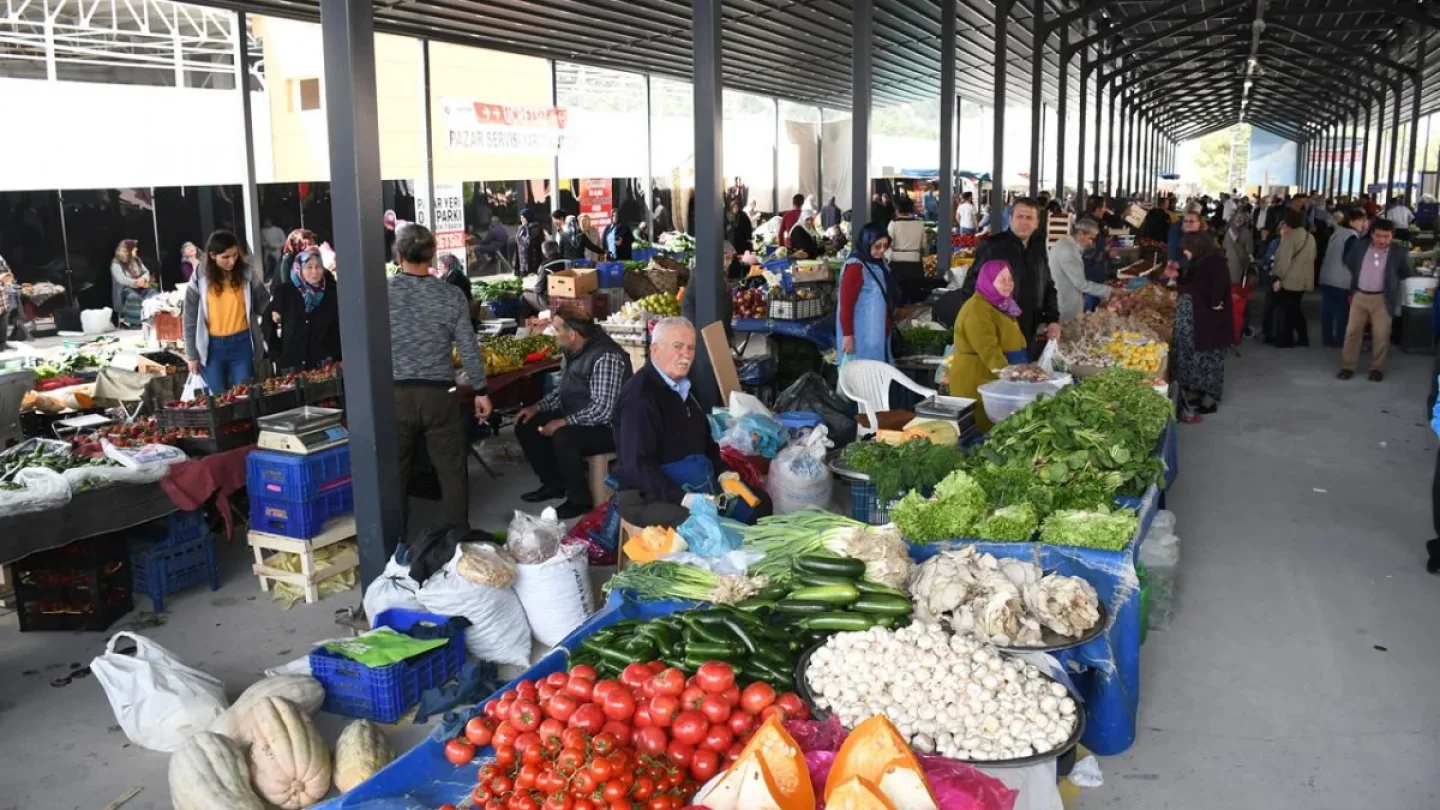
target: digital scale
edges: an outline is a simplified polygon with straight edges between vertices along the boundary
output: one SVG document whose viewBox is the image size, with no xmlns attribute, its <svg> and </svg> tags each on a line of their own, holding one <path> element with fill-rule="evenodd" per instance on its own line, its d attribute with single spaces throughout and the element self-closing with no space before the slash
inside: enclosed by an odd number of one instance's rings
<svg viewBox="0 0 1440 810">
<path fill-rule="evenodd" d="M 306 406 L 258 418 L 259 433 L 257 443 L 260 448 L 281 452 L 303 455 L 319 452 L 348 442 L 348 431 L 341 423 L 344 411 L 337 409 Z"/>
</svg>

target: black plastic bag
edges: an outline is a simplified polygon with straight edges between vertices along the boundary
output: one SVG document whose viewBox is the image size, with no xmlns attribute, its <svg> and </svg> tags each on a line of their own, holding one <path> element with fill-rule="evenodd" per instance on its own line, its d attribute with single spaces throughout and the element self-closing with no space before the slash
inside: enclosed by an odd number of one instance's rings
<svg viewBox="0 0 1440 810">
<path fill-rule="evenodd" d="M 793 411 L 808 411 L 818 414 L 825 425 L 829 436 L 837 448 L 845 446 L 855 440 L 858 426 L 853 416 L 853 405 L 830 388 L 820 375 L 812 371 L 802 375 L 778 397 L 774 409 L 778 413 Z"/>
</svg>

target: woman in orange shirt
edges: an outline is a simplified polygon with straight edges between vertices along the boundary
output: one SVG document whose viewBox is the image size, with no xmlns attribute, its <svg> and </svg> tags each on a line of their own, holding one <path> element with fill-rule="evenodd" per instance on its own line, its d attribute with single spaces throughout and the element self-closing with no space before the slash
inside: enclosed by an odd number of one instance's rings
<svg viewBox="0 0 1440 810">
<path fill-rule="evenodd" d="M 202 374 L 210 391 L 218 394 L 257 376 L 256 362 L 262 353 L 263 343 L 260 330 L 260 316 L 269 307 L 270 297 L 257 273 L 252 275 L 244 250 L 235 234 L 219 229 L 212 233 L 207 243 L 203 271 L 195 274 L 187 288 L 183 311 L 184 340 L 190 372 Z"/>
</svg>

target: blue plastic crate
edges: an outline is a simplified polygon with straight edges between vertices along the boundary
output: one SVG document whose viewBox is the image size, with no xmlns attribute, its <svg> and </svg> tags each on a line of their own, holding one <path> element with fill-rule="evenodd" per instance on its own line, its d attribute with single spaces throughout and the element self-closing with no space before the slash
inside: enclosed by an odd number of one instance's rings
<svg viewBox="0 0 1440 810">
<path fill-rule="evenodd" d="M 320 647 L 315 648 L 309 655 L 311 674 L 325 689 L 324 710 L 335 714 L 372 720 L 383 723 L 394 723 L 418 702 L 423 691 L 444 684 L 459 672 L 465 660 L 464 634 L 451 637 L 446 645 L 394 664 L 373 668 Z M 402 633 L 423 622 L 445 624 L 450 617 L 401 609 L 389 609 L 376 616 L 374 627 L 386 626 Z"/>
<path fill-rule="evenodd" d="M 890 521 L 886 510 L 879 502 L 875 486 L 867 482 L 852 481 L 850 485 L 851 501 L 850 518 L 860 520 L 872 525 L 884 525 Z"/>
<path fill-rule="evenodd" d="M 325 489 L 349 479 L 351 472 L 349 443 L 308 455 L 299 455 L 263 450 L 252 451 L 247 458 L 247 488 L 252 498 L 258 494 L 267 498 L 295 502 L 309 501 Z"/>
<path fill-rule="evenodd" d="M 212 537 L 205 522 L 203 509 L 190 512 L 179 512 L 141 527 L 132 533 L 129 548 L 133 591 L 149 596 L 155 612 L 164 612 L 164 597 L 208 582 L 211 592 L 219 589 L 219 570 Z"/>
<path fill-rule="evenodd" d="M 601 262 L 596 265 L 598 277 L 598 287 L 603 288 L 616 288 L 623 286 L 624 274 L 624 262 Z"/>
<path fill-rule="evenodd" d="M 659 251 L 653 248 L 636 248 L 632 249 L 631 261 L 649 261 L 655 257 Z"/>
<path fill-rule="evenodd" d="M 309 501 L 297 502 L 268 497 L 260 493 L 250 492 L 250 522 L 252 530 L 299 539 L 310 539 L 319 534 L 328 519 L 350 513 L 354 508 L 353 484 L 347 480 L 340 484 L 325 490 Z"/>
</svg>

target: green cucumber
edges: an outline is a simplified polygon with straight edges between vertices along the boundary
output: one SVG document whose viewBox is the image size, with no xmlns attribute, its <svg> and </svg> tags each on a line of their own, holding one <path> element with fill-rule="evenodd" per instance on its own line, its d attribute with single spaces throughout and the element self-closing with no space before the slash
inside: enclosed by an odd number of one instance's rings
<svg viewBox="0 0 1440 810">
<path fill-rule="evenodd" d="M 887 616 L 897 616 L 908 615 L 914 610 L 909 599 L 905 597 L 877 594 L 865 594 L 850 606 L 850 610 Z"/>
<path fill-rule="evenodd" d="M 856 587 L 864 594 L 877 594 L 903 597 L 908 598 L 909 594 L 905 591 L 869 581 L 862 578 L 855 581 Z"/>
<path fill-rule="evenodd" d="M 698 657 L 702 660 L 732 658 L 741 654 L 742 650 L 738 645 L 730 644 L 720 644 L 704 642 L 686 644 L 684 654 L 686 658 Z"/>
<path fill-rule="evenodd" d="M 875 626 L 886 628 L 892 628 L 897 620 L 897 616 L 885 615 L 877 615 L 875 618 Z"/>
<path fill-rule="evenodd" d="M 775 609 L 781 614 L 798 616 L 806 614 L 824 613 L 830 611 L 834 606 L 827 602 L 819 601 L 811 601 L 791 600 L 787 599 L 776 603 Z"/>
<path fill-rule="evenodd" d="M 829 575 L 809 574 L 801 574 L 797 579 L 800 584 L 804 586 L 830 586 L 834 585 L 845 586 L 856 586 L 858 589 L 858 584 L 853 578 L 847 577 Z"/>
<path fill-rule="evenodd" d="M 844 606 L 854 603 L 860 596 L 859 590 L 852 584 L 807 587 L 801 588 L 791 593 L 788 599 L 798 601 L 817 601 L 836 606 Z"/>
<path fill-rule="evenodd" d="M 774 583 L 763 588 L 751 597 L 753 599 L 757 598 L 764 599 L 782 599 L 788 594 L 789 588 L 786 584 Z"/>
<path fill-rule="evenodd" d="M 867 614 L 843 612 L 826 613 L 810 615 L 803 618 L 801 623 L 803 627 L 809 630 L 842 631 L 865 631 L 874 625 L 876 617 Z"/>
<path fill-rule="evenodd" d="M 796 662 L 796 656 L 788 652 L 783 652 L 771 647 L 760 646 L 754 654 L 755 660 L 763 661 L 782 670 L 793 669 Z"/>
<path fill-rule="evenodd" d="M 854 578 L 862 576 L 865 572 L 866 567 L 863 561 L 851 558 L 833 557 L 814 555 L 806 555 L 795 558 L 792 566 L 794 570 L 802 574 L 828 575 Z"/>
<path fill-rule="evenodd" d="M 764 613 L 773 608 L 778 599 L 763 598 L 757 597 L 750 598 L 738 603 L 734 606 L 737 610 L 748 613 Z"/>
<path fill-rule="evenodd" d="M 767 661 L 760 659 L 750 659 L 743 664 L 742 673 L 754 679 L 763 681 L 783 691 L 791 691 L 794 687 L 794 681 L 792 673 L 785 668 L 772 666 Z"/>
<path fill-rule="evenodd" d="M 740 643 L 749 654 L 755 654 L 757 650 L 757 646 L 747 630 L 740 622 L 732 620 L 727 620 L 724 625 L 730 632 Z"/>
</svg>

